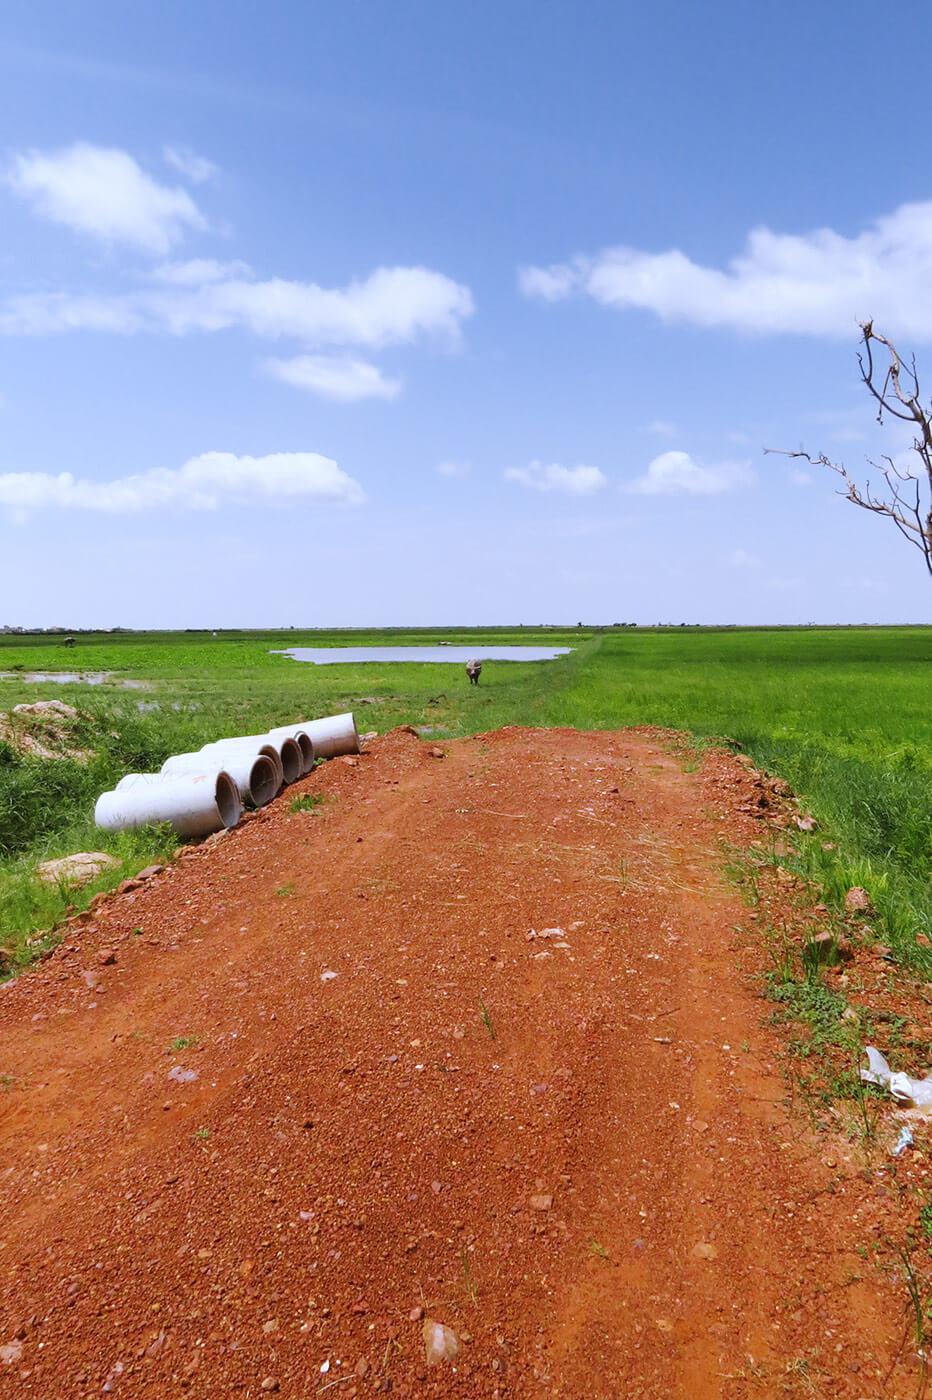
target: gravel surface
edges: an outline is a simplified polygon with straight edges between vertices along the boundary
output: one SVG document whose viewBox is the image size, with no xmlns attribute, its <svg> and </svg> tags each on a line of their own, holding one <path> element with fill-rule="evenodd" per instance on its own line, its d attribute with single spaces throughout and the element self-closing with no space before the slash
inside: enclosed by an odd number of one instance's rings
<svg viewBox="0 0 932 1400">
<path fill-rule="evenodd" d="M 0 991 L 0 1393 L 46 1397 L 332 1395 L 602 1397 L 886 1396 L 917 1393 L 899 1281 L 864 1261 L 864 1246 L 882 1226 L 885 1202 L 847 1139 L 828 1144 L 786 1107 L 780 1044 L 752 976 L 765 962 L 744 906 L 722 875 L 724 841 L 747 847 L 762 831 L 753 772 L 721 752 L 694 766 L 674 736 L 651 730 L 599 733 L 510 729 L 438 746 L 400 729 L 315 772 L 254 818 L 100 905 L 49 959 Z M 299 792 L 324 794 L 313 812 L 289 810 Z"/>
</svg>

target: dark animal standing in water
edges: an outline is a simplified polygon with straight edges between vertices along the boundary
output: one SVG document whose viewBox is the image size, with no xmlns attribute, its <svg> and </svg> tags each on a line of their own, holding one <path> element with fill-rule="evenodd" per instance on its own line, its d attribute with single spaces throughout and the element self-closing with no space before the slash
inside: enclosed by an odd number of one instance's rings
<svg viewBox="0 0 932 1400">
<path fill-rule="evenodd" d="M 469 659 L 466 664 L 466 670 L 470 683 L 478 685 L 482 667 L 481 661 L 477 659 Z"/>
</svg>

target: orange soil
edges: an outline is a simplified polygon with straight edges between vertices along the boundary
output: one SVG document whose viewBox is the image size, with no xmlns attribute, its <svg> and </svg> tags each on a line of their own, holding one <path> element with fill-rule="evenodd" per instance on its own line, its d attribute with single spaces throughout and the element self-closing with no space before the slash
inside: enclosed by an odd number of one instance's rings
<svg viewBox="0 0 932 1400">
<path fill-rule="evenodd" d="M 779 1044 L 751 975 L 764 960 L 743 905 L 721 875 L 723 838 L 746 847 L 761 830 L 748 811 L 754 775 L 724 753 L 685 773 L 668 736 L 648 730 L 606 734 L 509 729 L 432 749 L 405 730 L 377 739 L 361 757 L 333 761 L 298 787 L 327 797 L 314 813 L 290 812 L 294 788 L 253 820 L 106 904 L 48 960 L 0 991 L 0 1392 L 34 1397 L 314 1395 L 648 1397 L 915 1395 L 918 1372 L 904 1328 L 903 1285 L 861 1255 L 881 1230 L 888 1189 L 846 1140 L 819 1140 L 785 1108 Z M 425 1364 L 424 1318 L 447 1324 L 461 1340 L 457 1361 Z"/>
</svg>

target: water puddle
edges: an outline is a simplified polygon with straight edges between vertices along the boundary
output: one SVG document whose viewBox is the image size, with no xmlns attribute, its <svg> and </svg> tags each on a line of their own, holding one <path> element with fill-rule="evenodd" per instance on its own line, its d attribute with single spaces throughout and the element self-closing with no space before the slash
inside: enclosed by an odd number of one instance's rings
<svg viewBox="0 0 932 1400">
<path fill-rule="evenodd" d="M 13 680 L 31 684 L 49 683 L 66 684 L 85 684 L 93 686 L 109 684 L 128 689 L 148 689 L 148 682 L 130 679 L 117 679 L 111 672 L 50 672 L 28 671 L 0 671 L 0 681 Z"/>
<path fill-rule="evenodd" d="M 361 647 L 310 648 L 298 647 L 269 653 L 288 656 L 298 661 L 321 665 L 345 663 L 382 663 L 403 662 L 426 663 L 457 663 L 463 665 L 470 659 L 485 661 L 541 661 L 550 660 L 569 653 L 573 649 L 568 647 L 502 646 L 467 646 L 442 644 L 429 646 Z"/>
</svg>

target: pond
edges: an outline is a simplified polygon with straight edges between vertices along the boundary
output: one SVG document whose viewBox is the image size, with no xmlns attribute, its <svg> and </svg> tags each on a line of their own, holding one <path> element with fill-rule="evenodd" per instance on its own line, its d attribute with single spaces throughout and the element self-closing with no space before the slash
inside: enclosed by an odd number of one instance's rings
<svg viewBox="0 0 932 1400">
<path fill-rule="evenodd" d="M 296 660 L 315 664 L 412 662 L 417 663 L 457 663 L 463 665 L 470 659 L 505 661 L 545 661 L 567 654 L 573 649 L 568 647 L 434 645 L 430 646 L 403 646 L 312 648 L 298 647 L 270 653 L 288 656 Z"/>
</svg>

